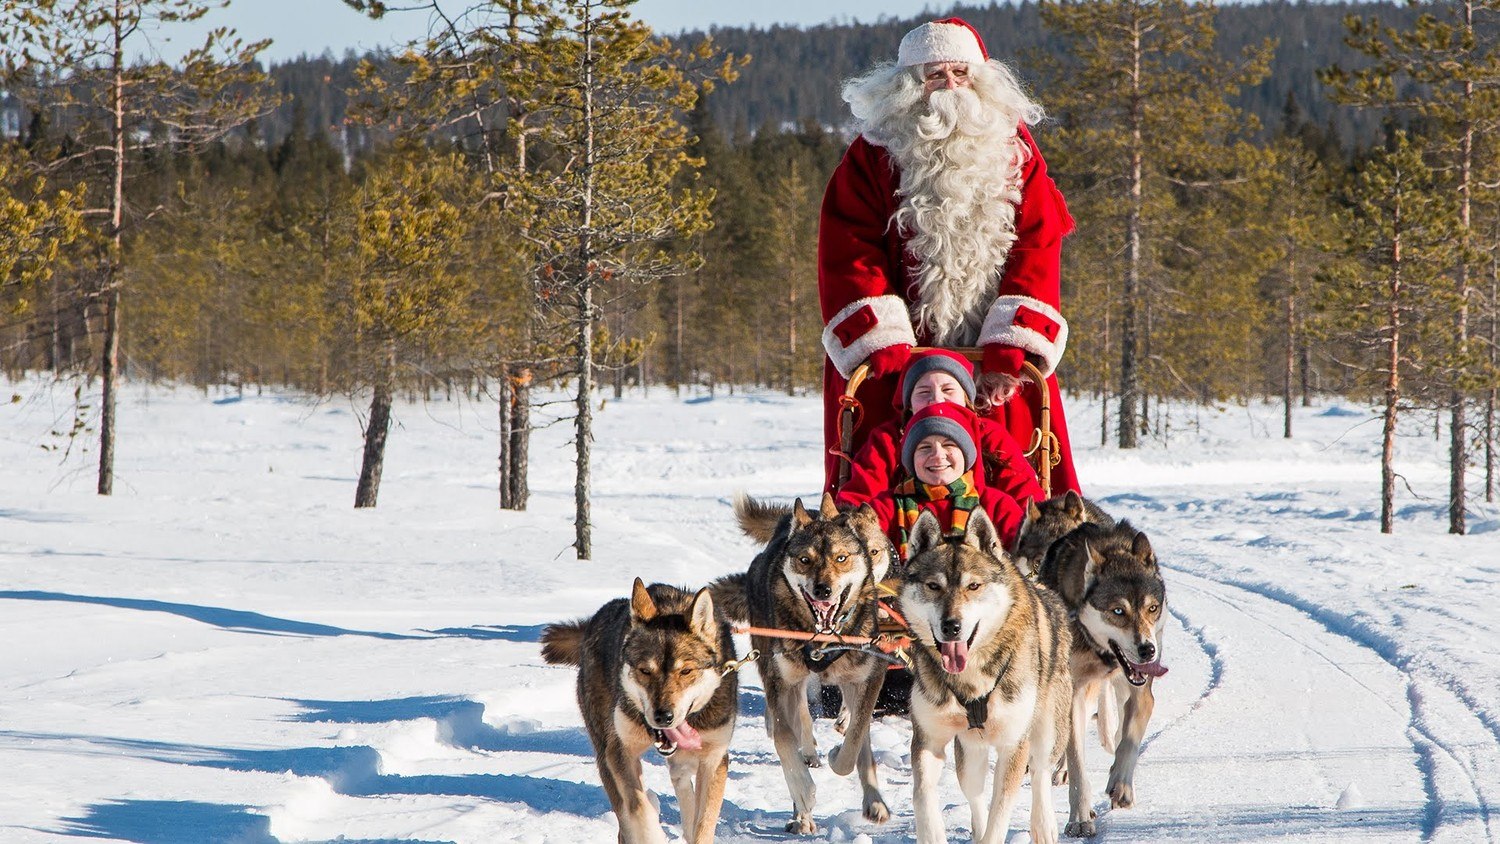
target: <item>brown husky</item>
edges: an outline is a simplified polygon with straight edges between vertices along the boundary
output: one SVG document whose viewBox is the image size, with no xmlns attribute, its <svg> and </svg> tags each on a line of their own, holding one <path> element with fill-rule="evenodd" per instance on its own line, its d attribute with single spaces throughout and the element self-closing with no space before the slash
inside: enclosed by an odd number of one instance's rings
<svg viewBox="0 0 1500 844">
<path fill-rule="evenodd" d="M 870 636 L 877 632 L 873 590 L 893 560 L 894 550 L 868 505 L 841 514 L 826 494 L 818 513 L 809 513 L 799 500 L 790 508 L 770 506 L 741 495 L 735 502 L 735 512 L 746 535 L 768 543 L 745 573 L 720 579 L 711 586 L 725 618 L 748 619 L 753 626 L 794 631 Z M 808 700 L 808 684 L 813 677 L 841 689 L 847 716 L 843 742 L 829 753 L 830 768 L 841 777 L 857 769 L 863 792 L 863 816 L 872 822 L 884 823 L 890 812 L 880 792 L 869 736 L 870 720 L 888 663 L 869 653 L 785 639 L 751 636 L 766 696 L 766 719 L 793 801 L 793 816 L 786 830 L 805 835 L 818 831 L 812 814 L 817 792 L 809 769 L 820 765 Z"/>
<path fill-rule="evenodd" d="M 918 844 L 937 844 L 947 841 L 938 782 L 947 746 L 956 738 L 955 763 L 959 784 L 969 803 L 974 842 L 1003 843 L 1027 763 L 1032 771 L 1030 839 L 1037 844 L 1056 844 L 1058 832 L 1052 809 L 1050 776 L 1068 736 L 1071 689 L 1067 660 L 1071 643 L 1066 611 L 1056 595 L 1032 585 L 1004 556 L 996 528 L 982 510 L 975 508 L 961 540 L 945 540 L 936 518 L 924 511 L 913 528 L 908 566 L 899 604 L 920 647 L 914 648 L 915 691 L 911 704 L 915 823 Z M 991 747 L 998 751 L 993 789 L 986 814 L 983 791 Z"/>
<path fill-rule="evenodd" d="M 1070 811 L 1066 834 L 1083 838 L 1096 834 L 1095 819 L 1082 750 L 1084 737 L 1081 717 L 1095 688 L 1122 678 L 1130 685 L 1118 745 L 1107 748 L 1115 753 L 1106 788 L 1114 808 L 1130 808 L 1134 803 L 1133 776 L 1142 740 L 1154 708 L 1153 681 L 1168 670 L 1160 663 L 1165 610 L 1165 589 L 1157 559 L 1145 534 L 1135 530 L 1127 521 L 1112 526 L 1082 525 L 1054 544 L 1041 568 L 1041 582 L 1059 594 L 1074 620 L 1070 669 L 1074 687 L 1072 732 L 1067 753 Z"/>
<path fill-rule="evenodd" d="M 1082 524 L 1089 523 L 1112 528 L 1116 521 L 1092 501 L 1083 497 L 1075 491 L 1069 491 L 1039 503 L 1029 501 L 1012 558 L 1027 577 L 1035 580 L 1050 547 L 1058 540 Z M 1119 706 L 1113 684 L 1099 683 L 1097 687 L 1097 734 L 1104 749 L 1112 754 L 1118 742 Z M 1054 778 L 1054 784 L 1061 785 L 1067 782 L 1066 767 L 1060 767 Z"/>
<path fill-rule="evenodd" d="M 727 750 L 737 711 L 737 676 L 731 671 L 734 649 L 728 626 L 716 620 L 710 591 L 703 589 L 695 595 L 660 583 L 648 587 L 637 577 L 630 600 L 612 600 L 587 620 L 550 625 L 542 632 L 542 656 L 550 664 L 578 665 L 577 699 L 592 742 L 601 779 L 619 823 L 619 844 L 665 844 L 667 838 L 641 780 L 641 755 L 654 746 L 666 759 L 680 808 L 684 837 L 693 844 L 712 843 L 723 797 L 728 767 Z"/>
</svg>

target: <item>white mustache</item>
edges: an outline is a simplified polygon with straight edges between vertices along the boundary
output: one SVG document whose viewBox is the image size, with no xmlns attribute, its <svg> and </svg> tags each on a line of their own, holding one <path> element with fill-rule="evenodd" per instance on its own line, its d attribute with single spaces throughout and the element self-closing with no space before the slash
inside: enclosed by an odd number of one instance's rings
<svg viewBox="0 0 1500 844">
<path fill-rule="evenodd" d="M 971 135 L 987 134 L 994 131 L 1002 114 L 998 109 L 986 109 L 977 93 L 971 87 L 934 90 L 928 97 L 925 111 L 916 118 L 917 135 L 924 140 L 941 140 L 954 134 Z"/>
</svg>

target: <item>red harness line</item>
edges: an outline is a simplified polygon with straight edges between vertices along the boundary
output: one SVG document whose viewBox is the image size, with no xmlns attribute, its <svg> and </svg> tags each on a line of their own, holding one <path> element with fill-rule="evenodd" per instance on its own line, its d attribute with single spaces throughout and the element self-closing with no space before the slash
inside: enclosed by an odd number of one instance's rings
<svg viewBox="0 0 1500 844">
<path fill-rule="evenodd" d="M 909 636 L 895 636 L 879 635 L 875 637 L 821 633 L 758 627 L 747 625 L 734 625 L 730 628 L 734 633 L 795 640 L 799 641 L 863 646 L 872 645 L 888 655 L 907 648 L 913 642 Z M 881 609 L 888 613 L 890 617 L 904 628 L 907 624 L 904 618 L 893 608 L 884 602 L 880 602 Z"/>
</svg>

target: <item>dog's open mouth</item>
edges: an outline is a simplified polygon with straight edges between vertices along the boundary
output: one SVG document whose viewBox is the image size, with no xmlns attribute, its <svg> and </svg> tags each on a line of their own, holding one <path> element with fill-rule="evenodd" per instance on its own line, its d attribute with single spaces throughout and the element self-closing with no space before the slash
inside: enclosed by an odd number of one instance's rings
<svg viewBox="0 0 1500 844">
<path fill-rule="evenodd" d="M 1134 686 L 1143 686 L 1147 681 L 1148 677 L 1160 677 L 1167 673 L 1168 669 L 1157 660 L 1144 663 L 1136 663 L 1129 660 L 1116 643 L 1111 640 L 1110 645 L 1112 651 L 1127 679 Z"/>
<path fill-rule="evenodd" d="M 944 671 L 950 674 L 960 674 L 966 669 L 969 649 L 977 633 L 977 625 L 968 640 L 939 641 L 937 644 Z"/>
<path fill-rule="evenodd" d="M 691 751 L 700 749 L 702 745 L 702 739 L 698 731 L 684 720 L 679 726 L 667 729 L 647 728 L 655 743 L 655 747 L 660 754 L 665 757 L 670 756 L 680 748 Z"/>
<path fill-rule="evenodd" d="M 836 615 L 842 601 L 842 594 L 839 601 L 831 600 L 818 600 L 812 597 L 805 589 L 801 589 L 802 594 L 813 616 L 815 629 L 819 632 L 835 632 L 835 623 Z"/>
</svg>

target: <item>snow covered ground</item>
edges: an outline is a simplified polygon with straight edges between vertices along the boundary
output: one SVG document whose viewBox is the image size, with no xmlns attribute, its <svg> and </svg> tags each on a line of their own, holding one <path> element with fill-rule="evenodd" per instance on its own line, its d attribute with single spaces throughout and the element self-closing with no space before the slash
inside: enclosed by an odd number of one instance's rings
<svg viewBox="0 0 1500 844">
<path fill-rule="evenodd" d="M 817 400 L 764 394 L 679 398 L 664 390 L 607 401 L 597 420 L 595 561 L 572 559 L 570 426 L 541 430 L 533 447 L 532 508 L 524 514 L 496 510 L 493 406 L 462 400 L 398 405 L 378 510 L 352 510 L 361 441 L 350 404 L 131 386 L 122 396 L 116 496 L 93 495 L 93 443 L 68 445 L 72 388 L 0 383 L 0 794 L 0 842 L 100 839 L 142 842 L 607 842 L 615 830 L 573 699 L 573 672 L 541 664 L 536 641 L 545 622 L 578 617 L 627 592 L 634 575 L 692 586 L 746 566 L 756 549 L 734 530 L 727 499 L 737 489 L 776 499 L 816 491 L 820 464 Z M 1138 808 L 1100 813 L 1100 841 L 1497 841 L 1500 824 L 1500 509 L 1478 505 L 1467 538 L 1445 534 L 1445 458 L 1427 419 L 1415 419 L 1400 445 L 1400 520 L 1394 537 L 1378 534 L 1378 425 L 1367 408 L 1331 401 L 1297 413 L 1297 439 L 1282 441 L 1277 408 L 1176 409 L 1173 440 L 1128 453 L 1098 446 L 1098 406 L 1070 405 L 1086 491 L 1148 532 L 1167 569 L 1171 621 L 1156 712 L 1137 775 Z M 718 841 L 779 840 L 791 806 L 764 727 L 758 680 L 747 671 Z M 820 841 L 911 842 L 909 724 L 887 718 L 873 731 L 893 820 L 877 828 L 859 819 L 857 786 L 818 769 Z M 669 826 L 678 818 L 663 764 L 652 754 L 645 766 Z M 967 813 L 949 773 L 949 834 L 966 841 Z M 1102 808 L 1107 758 L 1091 743 L 1096 803 Z M 1023 795 L 1010 840 L 1026 839 Z M 817 722 L 822 748 L 835 744 L 830 721 Z"/>
</svg>

